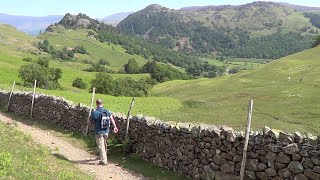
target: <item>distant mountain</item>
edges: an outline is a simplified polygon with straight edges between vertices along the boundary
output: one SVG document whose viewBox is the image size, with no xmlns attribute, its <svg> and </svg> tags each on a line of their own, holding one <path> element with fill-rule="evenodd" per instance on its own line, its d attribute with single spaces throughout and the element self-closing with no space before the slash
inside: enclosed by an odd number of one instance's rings
<svg viewBox="0 0 320 180">
<path fill-rule="evenodd" d="M 18 29 L 29 34 L 37 34 L 41 31 L 39 30 L 43 30 L 50 24 L 58 22 L 63 16 L 61 15 L 56 15 L 40 17 L 24 16 L 18 16 L 14 15 L 2 14 L 0 12 L 0 23 L 7 24 L 9 24 L 16 27 Z"/>
<path fill-rule="evenodd" d="M 284 6 L 289 7 L 297 11 L 304 12 L 310 12 L 319 11 L 320 13 L 320 7 L 314 7 L 304 6 L 291 4 L 282 2 L 275 2 L 277 3 Z"/>
<path fill-rule="evenodd" d="M 119 23 L 129 15 L 135 12 L 121 12 L 119 13 L 113 14 L 105 17 L 99 20 L 102 22 L 104 22 L 115 26 Z"/>
<path fill-rule="evenodd" d="M 144 9 L 130 15 L 118 24 L 117 28 L 126 33 L 135 35 L 148 40 L 156 42 L 172 49 L 199 55 L 212 55 L 251 58 L 268 58 L 273 59 L 281 57 L 309 48 L 311 44 L 313 35 L 319 34 L 319 30 L 317 27 L 317 16 L 312 17 L 312 20 L 304 14 L 286 6 L 270 2 L 254 2 L 248 4 L 233 6 L 228 5 L 220 6 L 191 7 L 178 10 L 171 9 L 154 4 L 148 6 Z"/>
</svg>

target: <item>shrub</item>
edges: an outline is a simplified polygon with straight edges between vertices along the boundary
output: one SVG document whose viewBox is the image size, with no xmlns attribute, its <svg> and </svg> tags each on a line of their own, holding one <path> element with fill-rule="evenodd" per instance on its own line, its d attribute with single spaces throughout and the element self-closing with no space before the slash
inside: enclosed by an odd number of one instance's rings
<svg viewBox="0 0 320 180">
<path fill-rule="evenodd" d="M 49 60 L 44 58 L 40 58 L 36 63 L 29 64 L 21 66 L 19 70 L 19 76 L 24 82 L 24 86 L 29 86 L 34 83 L 34 80 L 37 80 L 37 87 L 48 89 L 56 89 L 60 87 L 58 80 L 61 78 L 62 72 L 60 68 L 50 68 L 49 65 Z"/>
<path fill-rule="evenodd" d="M 76 46 L 73 50 L 74 53 L 88 54 L 88 52 L 83 45 L 79 46 Z"/>
<path fill-rule="evenodd" d="M 21 60 L 28 62 L 32 62 L 32 58 L 30 57 L 26 57 L 28 58 L 24 58 Z"/>
<path fill-rule="evenodd" d="M 127 78 L 119 79 L 114 80 L 111 76 L 105 73 L 99 73 L 95 76 L 97 77 L 91 81 L 91 90 L 94 86 L 96 88 L 96 92 L 98 93 L 111 95 L 116 96 L 136 96 L 136 97 L 149 95 L 149 91 L 152 86 L 151 84 L 148 84 L 148 81 L 144 79 L 138 80 L 140 81 L 135 81 L 131 78 Z"/>
<path fill-rule="evenodd" d="M 73 81 L 72 86 L 75 87 L 82 89 L 86 89 L 87 88 L 87 84 L 84 82 L 82 78 L 78 78 L 78 77 Z"/>
<path fill-rule="evenodd" d="M 104 59 L 100 59 L 99 62 L 99 64 L 104 65 L 110 65 L 108 61 Z"/>
<path fill-rule="evenodd" d="M 86 59 L 82 61 L 83 63 L 88 64 L 94 64 L 94 62 L 90 60 Z"/>
</svg>

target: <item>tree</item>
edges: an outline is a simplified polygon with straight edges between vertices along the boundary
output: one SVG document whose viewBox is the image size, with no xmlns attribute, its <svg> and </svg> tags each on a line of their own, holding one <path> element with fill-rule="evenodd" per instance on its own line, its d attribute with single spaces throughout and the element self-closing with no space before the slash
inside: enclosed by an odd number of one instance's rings
<svg viewBox="0 0 320 180">
<path fill-rule="evenodd" d="M 73 50 L 74 53 L 88 54 L 88 52 L 83 45 L 79 46 L 76 46 Z"/>
<path fill-rule="evenodd" d="M 316 47 L 320 45 L 320 35 L 318 35 L 315 39 L 314 43 L 313 43 L 312 47 Z"/>
<path fill-rule="evenodd" d="M 91 82 L 91 90 L 94 86 L 96 89 L 96 93 L 107 94 L 113 94 L 113 87 L 114 81 L 111 76 L 105 73 L 97 73 L 95 79 L 94 78 Z"/>
<path fill-rule="evenodd" d="M 139 70 L 139 66 L 135 59 L 133 58 L 134 59 L 129 59 L 128 62 L 124 67 L 126 73 L 129 74 L 134 74 L 139 73 L 140 69 Z"/>
<path fill-rule="evenodd" d="M 21 66 L 19 70 L 19 76 L 24 82 L 24 86 L 29 86 L 33 84 L 34 80 L 37 80 L 37 87 L 41 88 L 50 89 L 56 89 L 60 87 L 58 81 L 61 77 L 62 76 L 62 72 L 60 68 L 49 68 L 49 63 L 48 59 L 41 59 L 41 58 L 35 63 L 29 64 Z"/>
<path fill-rule="evenodd" d="M 104 65 L 110 65 L 108 61 L 104 59 L 100 59 L 99 62 L 99 64 Z"/>
<path fill-rule="evenodd" d="M 72 86 L 75 87 L 82 89 L 86 89 L 87 88 L 87 84 L 84 82 L 82 78 L 77 77 L 74 81 L 73 80 Z"/>
<path fill-rule="evenodd" d="M 95 87 L 97 93 L 113 95 L 114 96 L 137 96 L 135 97 L 142 96 L 147 96 L 149 93 L 149 91 L 152 86 L 153 85 L 148 83 L 155 83 L 147 79 L 142 79 L 138 81 L 136 81 L 129 77 L 125 78 L 122 78 L 114 80 L 111 76 L 105 73 L 99 73 L 95 76 L 97 77 L 91 81 L 91 90 L 94 86 Z"/>
</svg>

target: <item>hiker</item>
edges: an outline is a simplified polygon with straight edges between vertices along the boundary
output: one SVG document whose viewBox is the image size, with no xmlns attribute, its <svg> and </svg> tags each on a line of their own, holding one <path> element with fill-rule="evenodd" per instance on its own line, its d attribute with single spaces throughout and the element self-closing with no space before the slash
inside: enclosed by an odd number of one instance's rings
<svg viewBox="0 0 320 180">
<path fill-rule="evenodd" d="M 108 164 L 107 163 L 107 143 L 108 135 L 110 128 L 110 121 L 111 121 L 114 127 L 114 132 L 117 133 L 118 129 L 112 116 L 111 112 L 106 109 L 103 107 L 103 103 L 101 99 L 96 100 L 97 109 L 91 113 L 90 120 L 95 126 L 95 137 L 97 145 L 99 149 L 99 152 L 100 160 L 99 164 L 104 165 Z"/>
</svg>

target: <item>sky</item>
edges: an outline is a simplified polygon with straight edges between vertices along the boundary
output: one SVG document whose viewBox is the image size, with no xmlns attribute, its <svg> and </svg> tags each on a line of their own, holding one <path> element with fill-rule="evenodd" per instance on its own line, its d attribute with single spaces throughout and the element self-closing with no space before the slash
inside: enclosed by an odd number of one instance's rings
<svg viewBox="0 0 320 180">
<path fill-rule="evenodd" d="M 229 4 L 236 5 L 248 3 L 253 2 L 252 0 L 2 0 L 0 7 L 0 13 L 15 15 L 35 16 L 58 15 L 63 15 L 67 13 L 76 14 L 80 13 L 84 13 L 91 17 L 96 18 L 101 18 L 115 13 L 124 12 L 128 12 L 137 11 L 146 7 L 151 4 L 158 4 L 170 8 L 174 9 L 178 9 L 182 7 L 193 6 L 216 5 L 222 5 Z M 299 5 L 309 6 L 320 7 L 320 0 L 275 0 L 278 2 L 284 2 Z"/>
</svg>

